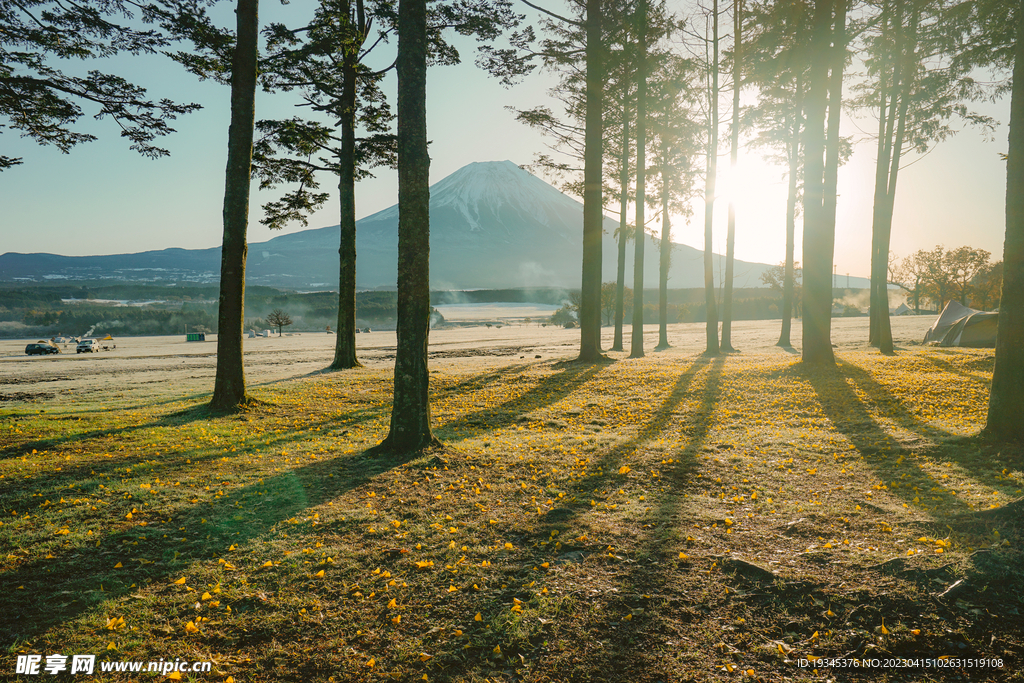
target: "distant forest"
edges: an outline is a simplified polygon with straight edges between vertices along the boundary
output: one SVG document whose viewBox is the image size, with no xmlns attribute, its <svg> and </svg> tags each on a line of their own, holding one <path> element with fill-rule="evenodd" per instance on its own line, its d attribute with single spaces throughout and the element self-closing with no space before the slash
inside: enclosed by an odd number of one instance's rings
<svg viewBox="0 0 1024 683">
<path fill-rule="evenodd" d="M 183 334 L 187 327 L 189 331 L 216 332 L 218 288 L 214 286 L 73 283 L 64 284 L 0 287 L 0 338 L 49 337 L 55 335 L 160 335 Z M 283 309 L 294 320 L 288 331 L 319 331 L 336 324 L 338 305 L 337 292 L 293 292 L 262 286 L 249 286 L 245 293 L 246 328 L 268 329 L 265 316 L 275 309 Z M 561 288 L 511 289 L 455 291 L 436 291 L 431 293 L 431 305 L 503 303 L 567 304 L 573 293 Z M 393 327 L 396 317 L 396 291 L 364 291 L 357 293 L 357 316 L 362 326 Z M 735 290 L 736 319 L 770 319 L 779 317 L 780 291 L 762 288 Z M 698 322 L 704 320 L 703 289 L 669 290 L 669 303 L 672 322 Z M 650 308 L 653 315 L 657 291 L 645 291 L 645 309 Z M 110 302 L 126 302 L 130 305 L 115 305 Z M 534 324 L 547 321 L 535 318 Z"/>
</svg>

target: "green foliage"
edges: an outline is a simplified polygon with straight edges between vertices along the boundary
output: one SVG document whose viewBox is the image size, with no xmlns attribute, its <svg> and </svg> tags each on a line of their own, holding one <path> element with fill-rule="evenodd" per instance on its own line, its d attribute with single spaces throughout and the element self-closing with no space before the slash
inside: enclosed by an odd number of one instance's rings
<svg viewBox="0 0 1024 683">
<path fill-rule="evenodd" d="M 169 39 L 158 31 L 138 29 L 130 25 L 137 17 L 152 18 L 151 10 L 124 0 L 87 0 L 75 3 L 64 3 L 53 0 L 26 0 L 0 3 L 0 118 L 7 121 L 6 125 L 43 145 L 53 145 L 65 153 L 78 144 L 97 139 L 94 135 L 70 128 L 85 114 L 83 105 L 91 108 L 95 119 L 112 118 L 131 144 L 130 148 L 147 157 L 156 158 L 167 155 L 169 151 L 153 144 L 156 138 L 173 132 L 167 121 L 200 108 L 198 104 L 178 104 L 166 99 L 151 101 L 146 99 L 146 90 L 119 76 L 93 69 L 73 69 L 70 74 L 56 66 L 60 61 L 79 60 L 91 65 L 97 60 L 123 53 L 136 55 L 157 53 L 169 45 Z M 23 159 L 0 155 L 0 171 L 21 163 Z"/>
</svg>

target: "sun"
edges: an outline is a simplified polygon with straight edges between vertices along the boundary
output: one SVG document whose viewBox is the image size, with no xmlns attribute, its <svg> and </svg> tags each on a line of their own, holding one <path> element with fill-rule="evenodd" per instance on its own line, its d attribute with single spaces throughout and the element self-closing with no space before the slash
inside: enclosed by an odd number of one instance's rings
<svg viewBox="0 0 1024 683">
<path fill-rule="evenodd" d="M 716 253 L 725 254 L 730 201 L 734 204 L 736 215 L 736 258 L 759 263 L 776 263 L 785 259 L 785 243 L 786 203 L 788 188 L 787 168 L 769 163 L 757 153 L 741 153 L 736 169 L 730 168 L 727 155 L 719 164 L 716 186 L 712 246 Z M 677 240 L 698 248 L 703 248 L 703 234 L 704 200 L 701 193 L 692 203 L 692 215 L 687 221 L 679 217 L 677 225 L 688 225 L 675 233 Z"/>
</svg>

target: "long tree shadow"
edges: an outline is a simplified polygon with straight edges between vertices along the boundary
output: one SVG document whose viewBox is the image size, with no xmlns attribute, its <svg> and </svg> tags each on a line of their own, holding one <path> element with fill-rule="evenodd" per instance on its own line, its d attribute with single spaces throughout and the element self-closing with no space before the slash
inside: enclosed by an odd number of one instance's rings
<svg viewBox="0 0 1024 683">
<path fill-rule="evenodd" d="M 632 453 L 662 436 L 682 421 L 695 427 L 685 432 L 684 462 L 677 464 L 667 478 L 671 483 L 683 479 L 696 464 L 687 455 L 699 452 L 710 432 L 719 393 L 721 372 L 727 357 L 712 358 L 699 357 L 680 373 L 651 416 L 632 437 L 600 453 L 592 467 L 595 473 L 581 478 L 565 487 L 565 497 L 559 498 L 532 529 L 522 529 L 498 522 L 499 537 L 517 539 L 517 544 L 539 546 L 556 537 L 563 539 L 554 562 L 579 567 L 586 581 L 563 597 L 558 619 L 540 628 L 522 651 L 501 646 L 508 657 L 518 657 L 556 681 L 652 681 L 673 679 L 670 663 L 659 656 L 658 648 L 637 648 L 648 633 L 663 637 L 670 619 L 679 619 L 683 602 L 667 596 L 673 593 L 661 537 L 665 524 L 644 525 L 636 552 L 626 560 L 604 557 L 605 546 L 589 546 L 565 537 L 575 518 L 596 513 L 590 502 L 595 489 L 618 488 L 624 478 L 617 469 Z M 574 647 L 572 660 L 560 657 L 556 648 L 544 647 L 564 637 L 558 630 L 559 622 L 579 624 L 570 631 L 586 635 Z M 467 610 L 489 614 L 496 606 L 527 596 L 511 582 L 497 595 Z M 681 498 L 664 494 L 658 511 L 643 519 L 658 520 L 675 516 Z M 460 658 L 456 669 L 481 674 L 491 667 L 482 647 L 478 659 Z M 680 411 L 680 407 L 688 397 L 694 397 L 693 382 L 704 373 L 708 375 L 695 410 Z M 632 620 L 632 610 L 645 610 L 643 617 Z M 631 519 L 624 522 L 640 527 L 644 520 Z M 582 590 L 594 584 L 594 576 L 599 577 L 596 588 Z"/>
<path fill-rule="evenodd" d="M 539 538 L 555 530 L 561 530 L 574 518 L 591 510 L 589 492 L 611 484 L 621 479 L 618 470 L 628 455 L 661 435 L 675 418 L 696 424 L 694 429 L 688 433 L 682 461 L 673 468 L 670 475 L 673 479 L 685 478 L 695 465 L 693 456 L 703 445 L 711 428 L 713 411 L 717 401 L 722 369 L 727 357 L 720 356 L 713 359 L 698 357 L 677 379 L 672 388 L 655 411 L 650 421 L 643 425 L 635 436 L 608 449 L 601 454 L 593 467 L 602 473 L 582 478 L 570 487 L 564 497 L 544 515 L 538 531 Z M 700 406 L 695 413 L 681 416 L 677 411 L 698 374 L 706 369 L 709 374 L 702 394 Z"/>
<path fill-rule="evenodd" d="M 590 626 L 606 646 L 588 651 L 586 678 L 594 677 L 598 680 L 657 681 L 674 677 L 673 664 L 658 647 L 646 647 L 638 651 L 637 642 L 660 643 L 677 628 L 678 623 L 699 617 L 699 609 L 708 610 L 678 596 L 678 587 L 670 583 L 676 575 L 670 563 L 672 554 L 663 541 L 676 525 L 681 511 L 682 496 L 678 495 L 680 486 L 691 479 L 696 469 L 696 454 L 705 446 L 714 424 L 714 415 L 721 393 L 722 372 L 728 357 L 718 356 L 713 358 L 699 357 L 679 377 L 648 423 L 641 428 L 635 437 L 602 454 L 598 464 L 606 473 L 579 482 L 573 489 L 574 498 L 622 479 L 617 469 L 627 455 L 670 429 L 675 421 L 680 421 L 683 445 L 678 460 L 664 475 L 669 491 L 661 493 L 658 508 L 643 519 L 650 522 L 637 531 L 636 548 L 627 562 L 612 561 L 605 571 L 610 573 L 615 586 L 592 598 L 601 601 L 600 609 L 590 609 Z M 572 518 L 591 510 L 587 496 L 546 513 L 538 538 L 564 528 Z M 693 397 L 692 383 L 703 372 L 707 372 L 695 409 L 680 413 L 678 408 L 687 396 Z M 635 611 L 641 615 L 635 620 L 631 617 Z M 639 527 L 641 520 L 632 520 Z"/>
<path fill-rule="evenodd" d="M 461 391 L 475 391 L 480 390 L 500 380 L 510 377 L 520 375 L 536 365 L 532 363 L 524 363 L 504 366 L 493 371 L 471 376 L 449 387 L 445 387 L 444 391 L 448 392 Z"/>
<path fill-rule="evenodd" d="M 44 451 L 75 446 L 94 439 L 107 438 L 117 439 L 136 432 L 163 427 L 174 427 L 209 419 L 215 415 L 204 405 L 182 408 L 181 409 L 147 422 L 120 427 L 102 428 L 62 436 L 38 439 L 13 444 L 0 448 L 0 459 L 30 454 L 35 450 Z"/>
<path fill-rule="evenodd" d="M 560 401 L 580 388 L 604 369 L 604 365 L 588 365 L 576 364 L 567 366 L 561 371 L 542 378 L 533 386 L 522 394 L 493 407 L 489 407 L 457 418 L 436 428 L 435 433 L 444 442 L 457 442 L 479 433 L 483 433 L 514 424 L 519 418 L 531 412 Z M 448 392 L 456 392 L 462 390 L 460 384 L 449 388 Z"/>
<path fill-rule="evenodd" d="M 929 516 L 948 516 L 971 512 L 970 508 L 960 499 L 946 491 L 932 491 L 935 484 L 926 471 L 913 463 L 913 450 L 902 443 L 880 425 L 864 402 L 856 394 L 849 383 L 856 379 L 862 388 L 867 384 L 872 387 L 876 395 L 884 390 L 863 370 L 848 363 L 843 363 L 837 368 L 822 368 L 801 366 L 797 371 L 813 387 L 823 411 L 837 430 L 845 436 L 864 457 L 864 461 L 876 470 L 883 482 L 899 483 L 889 487 L 890 492 L 908 503 L 920 503 L 921 495 L 939 499 L 938 504 Z M 918 430 L 929 435 L 938 434 L 948 439 L 951 435 L 940 430 L 930 428 Z M 881 406 L 886 407 L 896 401 L 886 391 Z M 907 420 L 914 426 L 921 427 L 917 420 Z"/>
<path fill-rule="evenodd" d="M 944 371 L 978 382 L 991 383 L 991 376 L 994 366 L 994 357 L 985 357 L 978 363 L 972 364 L 982 366 L 974 369 L 967 369 L 959 367 L 948 360 L 943 358 L 939 358 L 933 355 L 922 355 L 921 358 Z M 947 353 L 943 355 L 953 355 Z"/>
<path fill-rule="evenodd" d="M 252 483 L 224 497 L 166 514 L 144 510 L 140 516 L 155 515 L 148 526 L 135 526 L 103 536 L 98 544 L 95 537 L 46 558 L 30 561 L 0 575 L 0 612 L 7 615 L 0 624 L 0 635 L 7 643 L 38 636 L 58 624 L 75 619 L 104 601 L 128 595 L 134 584 L 146 581 L 164 581 L 186 569 L 192 563 L 223 552 L 229 544 L 241 544 L 268 533 L 277 524 L 373 480 L 377 475 L 411 461 L 417 454 L 367 458 L 360 455 L 320 460 Z M 132 544 L 133 561 L 140 561 L 138 569 L 123 569 L 112 576 L 111 566 L 127 544 Z M 194 540 L 183 542 L 175 530 L 183 528 L 197 535 Z M 73 596 L 67 603 L 55 604 L 66 596 Z"/>
<path fill-rule="evenodd" d="M 1013 462 L 1015 450 L 998 444 L 987 443 L 977 436 L 962 436 L 930 425 L 913 414 L 866 370 L 851 363 L 843 362 L 841 366 L 842 372 L 846 375 L 875 402 L 885 408 L 885 415 L 903 428 L 930 439 L 935 443 L 929 450 L 929 454 L 937 459 L 956 463 L 972 474 L 977 481 L 986 480 L 986 485 L 997 489 L 1011 498 L 1018 497 L 1017 487 L 1012 481 L 993 483 L 994 478 L 1000 474 L 1004 466 Z M 966 378 L 975 384 L 987 386 L 988 382 L 982 378 L 966 374 Z M 988 359 L 980 359 L 983 364 Z"/>
<path fill-rule="evenodd" d="M 921 436 L 935 440 L 947 439 L 955 435 L 951 432 L 931 425 L 910 412 L 899 398 L 895 397 L 888 389 L 874 378 L 869 371 L 846 360 L 839 360 L 839 373 L 853 381 L 873 401 L 886 416 L 900 426 Z"/>
<path fill-rule="evenodd" d="M 118 444 L 135 433 L 142 433 L 148 430 L 163 428 L 179 427 L 212 419 L 229 419 L 242 420 L 246 419 L 246 412 L 225 416 L 210 411 L 207 406 L 201 405 L 180 410 L 142 423 L 120 427 L 101 428 L 50 438 L 36 439 L 11 445 L 0 449 L 0 459 L 15 457 L 31 454 L 34 450 L 43 451 L 53 451 L 78 447 L 90 441 L 106 439 L 112 444 Z M 384 416 L 391 406 L 386 405 L 354 409 L 342 416 L 326 415 L 317 420 L 306 423 L 307 430 L 327 426 L 342 429 L 377 419 Z M 285 436 L 280 438 L 291 439 Z"/>
</svg>

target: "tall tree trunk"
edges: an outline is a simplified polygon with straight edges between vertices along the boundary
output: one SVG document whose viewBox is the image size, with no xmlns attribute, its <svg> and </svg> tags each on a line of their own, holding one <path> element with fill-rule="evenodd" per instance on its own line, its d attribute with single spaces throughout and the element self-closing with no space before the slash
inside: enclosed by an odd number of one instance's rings
<svg viewBox="0 0 1024 683">
<path fill-rule="evenodd" d="M 742 0 L 734 0 L 734 14 L 733 95 L 730 164 L 733 182 L 732 194 L 729 201 L 727 234 L 726 265 L 722 310 L 722 326 L 721 349 L 726 352 L 735 352 L 731 342 L 732 303 L 733 291 L 736 214 L 735 210 L 736 176 L 738 165 L 738 144 L 739 138 L 741 73 L 740 69 L 742 45 L 741 24 Z"/>
<path fill-rule="evenodd" d="M 645 221 L 646 187 L 646 137 L 647 87 L 646 83 L 647 69 L 647 23 L 646 0 L 640 0 L 638 11 L 638 23 L 637 118 L 637 158 L 636 169 L 637 181 L 635 215 L 633 282 L 633 302 L 630 358 L 640 358 L 644 356 L 643 342 L 644 258 L 644 250 L 646 238 Z"/>
<path fill-rule="evenodd" d="M 356 159 L 355 148 L 355 121 L 356 113 L 358 48 L 354 47 L 345 50 L 342 64 L 343 78 L 341 131 L 342 143 L 339 161 L 340 235 L 339 260 L 339 302 L 334 359 L 330 367 L 336 369 L 346 369 L 361 366 L 356 357 L 356 233 L 355 178 Z M 363 36 L 365 27 L 358 25 L 357 29 Z"/>
<path fill-rule="evenodd" d="M 715 297 L 712 242 L 713 234 L 713 217 L 716 186 L 718 142 L 719 57 L 718 52 L 718 1 L 714 0 L 713 6 L 712 69 L 709 97 L 710 101 L 709 138 L 705 192 L 704 251 L 703 256 L 706 314 L 706 355 L 715 355 L 719 354 L 718 317 Z"/>
<path fill-rule="evenodd" d="M 813 20 L 812 51 L 813 58 L 810 65 L 809 88 L 805 106 L 804 171 L 803 297 L 802 358 L 806 364 L 834 364 L 835 360 L 830 341 L 830 322 L 832 299 L 832 252 L 834 235 L 830 235 L 825 203 L 826 185 L 825 173 L 826 111 L 829 100 L 829 59 L 833 20 L 833 0 L 815 0 Z"/>
<path fill-rule="evenodd" d="M 617 246 L 618 250 L 614 330 L 613 351 L 623 351 L 624 296 L 624 292 L 626 256 L 626 248 L 628 225 L 628 192 L 629 170 L 629 152 L 628 77 L 624 77 L 623 108 L 623 128 L 620 164 L 620 215 Z"/>
<path fill-rule="evenodd" d="M 669 145 L 663 141 L 662 154 L 663 158 L 662 177 L 662 226 L 660 248 L 659 271 L 659 342 L 655 350 L 663 350 L 670 347 L 667 337 L 667 285 L 671 254 L 671 230 L 669 213 L 671 192 L 669 176 L 669 158 L 670 152 Z"/>
<path fill-rule="evenodd" d="M 794 253 L 795 249 L 795 221 L 800 160 L 801 108 L 803 95 L 801 78 L 798 74 L 796 81 L 796 92 L 792 133 L 789 152 L 789 176 L 786 219 L 786 257 L 784 271 L 781 335 L 776 345 L 788 348 L 792 346 L 791 339 L 791 321 L 794 313 L 795 275 Z"/>
<path fill-rule="evenodd" d="M 1015 3 L 1016 30 L 1008 148 L 1006 200 L 1006 229 L 1003 260 L 1003 283 L 999 311 L 994 371 L 985 433 L 990 437 L 1007 440 L 1024 440 L 1024 0 Z"/>
<path fill-rule="evenodd" d="M 247 247 L 246 239 L 254 122 L 258 48 L 258 0 L 238 0 L 236 12 L 236 44 L 232 64 L 231 93 L 231 118 L 228 137 L 228 153 L 223 210 L 223 231 L 217 341 L 217 364 L 214 389 L 210 407 L 215 410 L 236 410 L 245 404 L 247 398 L 245 386 L 243 359 L 244 296 Z"/>
<path fill-rule="evenodd" d="M 398 118 L 399 214 L 397 325 L 397 343 L 393 400 L 389 434 L 381 445 L 381 449 L 395 452 L 410 452 L 439 444 L 430 429 L 428 350 L 429 312 L 429 157 L 427 147 L 426 98 L 427 41 L 426 0 L 400 0 L 397 67 L 398 85 Z"/>
<path fill-rule="evenodd" d="M 584 142 L 584 181 L 583 254 L 580 315 L 581 339 L 579 361 L 594 362 L 601 359 L 601 283 L 603 216 L 602 190 L 603 164 L 603 114 L 604 60 L 601 31 L 601 0 L 586 0 L 586 104 Z"/>
<path fill-rule="evenodd" d="M 891 133 L 894 122 L 895 110 L 892 100 L 897 87 L 898 67 L 890 54 L 890 59 L 884 61 L 879 71 L 879 114 L 873 206 L 870 275 L 869 344 L 878 346 L 881 338 L 879 307 L 879 286 L 881 269 L 885 268 L 887 273 L 887 253 L 884 259 L 881 255 L 881 228 L 887 181 L 887 171 L 891 155 Z M 884 2 L 880 19 L 881 41 L 888 39 L 891 31 L 896 31 L 900 17 L 898 13 L 902 3 L 897 6 L 897 17 L 890 22 L 890 2 Z"/>
<path fill-rule="evenodd" d="M 833 46 L 827 54 L 831 69 L 829 78 L 828 95 L 828 114 L 826 132 L 826 143 L 823 204 L 826 223 L 827 250 L 828 260 L 833 269 L 830 281 L 830 292 L 833 299 L 835 286 L 834 249 L 838 193 L 838 171 L 840 164 L 841 139 L 840 134 L 842 95 L 842 89 L 846 56 L 846 13 L 849 0 L 835 0 L 835 16 L 832 34 Z M 830 334 L 832 299 L 830 299 L 828 310 L 829 340 Z"/>
<path fill-rule="evenodd" d="M 886 121 L 884 129 L 880 120 L 880 132 L 884 137 L 880 142 L 876 173 L 872 232 L 873 240 L 871 271 L 871 326 L 869 341 L 878 346 L 883 354 L 892 354 L 894 350 L 889 313 L 888 286 L 888 260 L 891 237 L 897 178 L 905 134 L 909 103 L 912 93 L 916 31 L 921 11 L 912 0 L 913 6 L 909 28 L 903 27 L 903 2 L 898 3 L 892 25 L 897 34 L 896 47 L 896 62 L 888 95 L 884 94 L 886 89 L 882 86 L 883 97 L 880 107 L 880 118 Z M 888 102 L 888 112 L 886 116 L 886 98 Z"/>
</svg>

